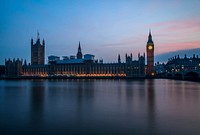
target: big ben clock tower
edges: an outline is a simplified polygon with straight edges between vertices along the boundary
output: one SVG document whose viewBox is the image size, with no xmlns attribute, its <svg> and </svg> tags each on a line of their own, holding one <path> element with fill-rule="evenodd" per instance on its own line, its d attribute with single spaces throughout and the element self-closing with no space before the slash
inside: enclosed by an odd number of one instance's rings
<svg viewBox="0 0 200 135">
<path fill-rule="evenodd" d="M 147 55 L 147 66 L 146 75 L 149 76 L 154 76 L 155 75 L 154 70 L 154 44 L 152 38 L 151 31 L 149 31 L 149 34 L 147 43 L 146 47 Z"/>
</svg>

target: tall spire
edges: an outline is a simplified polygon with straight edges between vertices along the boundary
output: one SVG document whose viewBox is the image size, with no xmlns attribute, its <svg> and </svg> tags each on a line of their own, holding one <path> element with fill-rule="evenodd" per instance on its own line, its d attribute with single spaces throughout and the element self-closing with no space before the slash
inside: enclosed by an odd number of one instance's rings
<svg viewBox="0 0 200 135">
<path fill-rule="evenodd" d="M 45 44 L 45 40 L 43 39 L 42 45 L 44 46 Z"/>
<path fill-rule="evenodd" d="M 37 30 L 37 39 L 39 39 L 39 32 Z"/>
<path fill-rule="evenodd" d="M 37 30 L 37 39 L 36 43 L 39 44 L 40 44 L 40 40 L 39 33 Z"/>
<path fill-rule="evenodd" d="M 151 29 L 149 29 L 149 34 L 151 37 Z"/>
<path fill-rule="evenodd" d="M 140 53 L 138 53 L 138 58 L 140 58 Z"/>
<path fill-rule="evenodd" d="M 27 66 L 27 63 L 25 58 L 24 65 L 25 66 Z"/>
<path fill-rule="evenodd" d="M 33 45 L 33 38 L 31 38 L 31 45 Z"/>
<path fill-rule="evenodd" d="M 119 53 L 118 56 L 118 63 L 121 63 L 121 58 Z"/>
<path fill-rule="evenodd" d="M 82 59 L 82 52 L 81 51 L 80 40 L 79 43 L 77 55 L 77 59 Z"/>
<path fill-rule="evenodd" d="M 80 42 L 79 40 L 78 52 L 81 52 L 81 49 Z"/>
<path fill-rule="evenodd" d="M 149 29 L 149 30 L 148 42 L 146 43 L 153 43 L 151 32 L 151 29 Z"/>
</svg>

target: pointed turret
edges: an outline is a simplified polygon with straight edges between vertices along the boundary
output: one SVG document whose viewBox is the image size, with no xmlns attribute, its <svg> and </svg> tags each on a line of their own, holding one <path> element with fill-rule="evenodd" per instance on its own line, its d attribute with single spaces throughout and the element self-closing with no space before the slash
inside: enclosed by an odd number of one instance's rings
<svg viewBox="0 0 200 135">
<path fill-rule="evenodd" d="M 37 32 L 37 39 L 36 43 L 39 44 L 40 44 L 40 41 L 39 32 Z"/>
<path fill-rule="evenodd" d="M 24 64 L 24 66 L 27 66 L 27 63 L 25 59 Z"/>
<path fill-rule="evenodd" d="M 79 43 L 77 55 L 77 59 L 82 59 L 82 53 L 81 49 L 80 40 Z"/>
<path fill-rule="evenodd" d="M 185 53 L 184 59 L 187 59 L 187 55 Z"/>
<path fill-rule="evenodd" d="M 81 52 L 80 40 L 79 42 L 78 51 L 80 51 Z"/>
<path fill-rule="evenodd" d="M 140 53 L 138 53 L 138 58 L 140 58 Z"/>
<path fill-rule="evenodd" d="M 146 43 L 153 43 L 151 32 L 151 28 L 149 31 L 148 42 Z"/>
<path fill-rule="evenodd" d="M 43 39 L 42 45 L 45 46 L 45 40 Z"/>
<path fill-rule="evenodd" d="M 131 58 L 132 61 L 132 52 L 130 56 Z"/>
<path fill-rule="evenodd" d="M 33 38 L 31 38 L 31 45 L 33 45 Z"/>
<path fill-rule="evenodd" d="M 119 53 L 118 56 L 118 63 L 121 63 L 121 58 Z"/>
</svg>

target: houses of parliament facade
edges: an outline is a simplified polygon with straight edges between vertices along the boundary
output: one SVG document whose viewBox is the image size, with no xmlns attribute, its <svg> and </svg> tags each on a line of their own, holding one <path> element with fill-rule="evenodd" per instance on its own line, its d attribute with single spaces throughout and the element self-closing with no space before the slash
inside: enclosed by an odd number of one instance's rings
<svg viewBox="0 0 200 135">
<path fill-rule="evenodd" d="M 129 77 L 138 78 L 148 76 L 154 76 L 154 44 L 152 39 L 151 32 L 149 32 L 148 40 L 146 45 L 147 61 L 147 65 L 145 65 L 145 53 L 141 55 L 138 53 L 138 60 L 133 60 L 132 53 L 129 55 L 125 54 L 125 62 L 120 61 L 122 56 L 118 55 L 118 61 L 115 63 L 104 63 L 103 60 L 96 60 L 94 55 L 88 54 L 83 55 L 80 42 L 79 42 L 77 54 L 73 56 L 65 56 L 61 59 L 60 57 L 52 55 L 48 57 L 48 64 L 45 64 L 45 41 L 40 42 L 39 32 L 37 38 L 35 44 L 33 39 L 31 39 L 31 63 L 27 64 L 26 60 L 24 61 L 19 59 L 15 59 L 11 60 L 12 59 L 5 60 L 5 76 L 8 77 Z"/>
</svg>

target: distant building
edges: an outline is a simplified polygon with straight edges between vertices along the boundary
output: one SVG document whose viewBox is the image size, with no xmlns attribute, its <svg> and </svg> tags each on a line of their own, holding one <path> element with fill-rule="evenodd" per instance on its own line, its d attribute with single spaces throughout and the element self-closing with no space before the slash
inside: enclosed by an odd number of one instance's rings
<svg viewBox="0 0 200 135">
<path fill-rule="evenodd" d="M 60 60 L 60 57 L 52 55 L 48 57 L 48 62 L 50 63 L 55 62 Z M 64 56 L 64 58 L 65 58 L 65 57 Z M 68 59 L 69 59 L 69 58 L 68 57 Z"/>
<path fill-rule="evenodd" d="M 154 70 L 155 70 L 155 74 L 158 75 L 162 75 L 166 73 L 165 65 L 166 64 L 162 63 L 157 62 L 155 65 Z"/>
<path fill-rule="evenodd" d="M 13 59 L 14 60 L 9 59 L 7 60 L 5 60 L 5 76 L 10 77 L 20 76 L 23 75 L 22 69 L 23 63 L 23 61 L 18 59 L 17 60 Z"/>
<path fill-rule="evenodd" d="M 176 72 L 185 71 L 189 71 L 194 70 L 192 71 L 199 70 L 200 70 L 200 58 L 198 57 L 199 56 L 194 54 L 193 57 L 188 58 L 186 55 L 182 58 L 179 57 L 179 55 L 168 59 L 168 61 L 166 65 L 166 71 L 169 73 Z"/>
<path fill-rule="evenodd" d="M 45 59 L 45 43 L 44 38 L 41 45 L 40 40 L 39 33 L 37 33 L 37 39 L 35 44 L 34 45 L 33 38 L 31 40 L 31 65 L 44 65 Z"/>
</svg>

